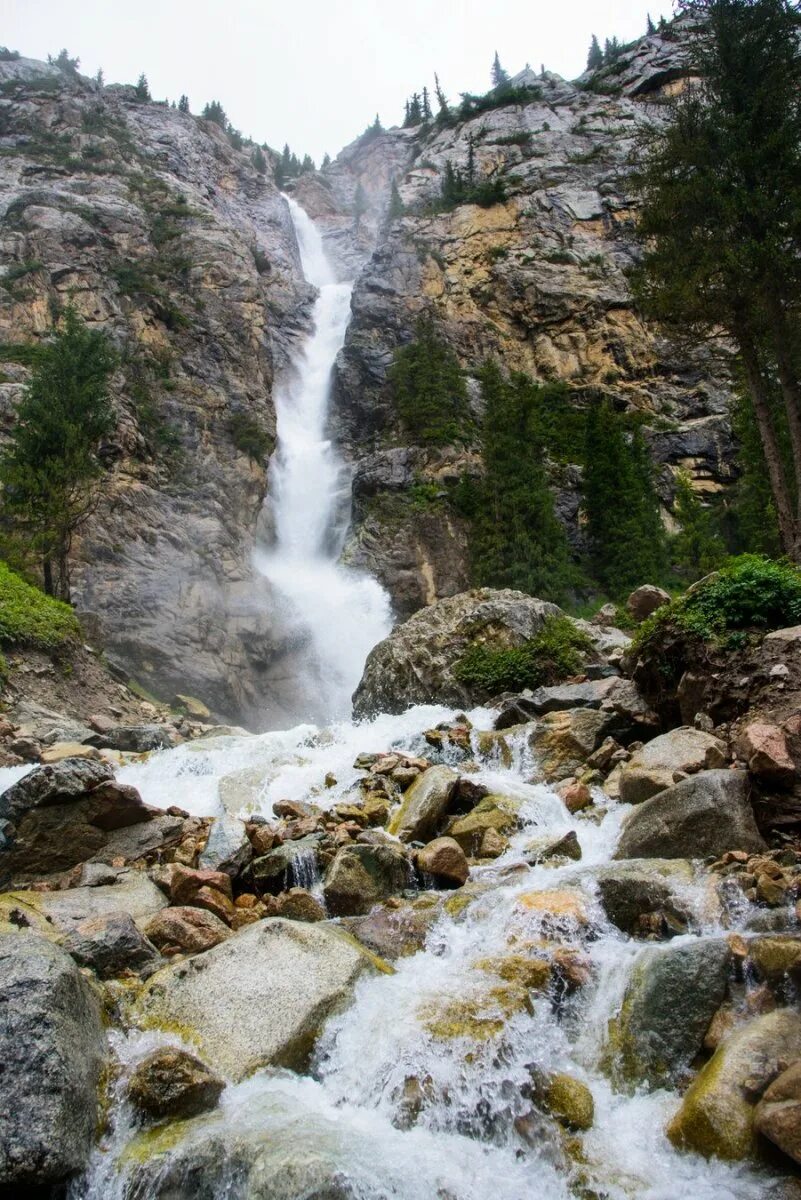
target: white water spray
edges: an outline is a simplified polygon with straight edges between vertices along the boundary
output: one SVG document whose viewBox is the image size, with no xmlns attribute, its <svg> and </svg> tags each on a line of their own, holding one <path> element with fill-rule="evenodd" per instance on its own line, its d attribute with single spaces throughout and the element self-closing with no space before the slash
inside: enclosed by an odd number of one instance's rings
<svg viewBox="0 0 801 1200">
<path fill-rule="evenodd" d="M 291 702 L 286 705 L 290 724 L 302 719 L 324 721 L 350 714 L 350 700 L 370 649 L 390 631 L 390 599 L 377 581 L 337 563 L 347 526 L 349 487 L 348 473 L 326 433 L 333 365 L 344 340 L 350 314 L 352 282 L 338 283 L 319 231 L 303 209 L 287 196 L 306 279 L 318 289 L 311 334 L 290 377 L 276 390 L 277 450 L 270 464 L 269 504 L 275 536 L 273 546 L 255 552 L 255 567 L 273 584 L 279 616 L 290 639 L 301 645 L 293 673 Z"/>
</svg>

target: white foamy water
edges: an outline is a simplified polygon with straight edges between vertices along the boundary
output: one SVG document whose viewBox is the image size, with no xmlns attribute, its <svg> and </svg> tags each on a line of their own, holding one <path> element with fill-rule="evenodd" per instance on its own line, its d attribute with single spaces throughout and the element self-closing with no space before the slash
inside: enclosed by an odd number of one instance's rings
<svg viewBox="0 0 801 1200">
<path fill-rule="evenodd" d="M 302 719 L 325 720 L 350 715 L 350 700 L 370 649 L 390 631 L 390 599 L 376 580 L 339 564 L 349 513 L 349 475 L 327 435 L 332 370 L 349 322 L 352 282 L 337 282 L 318 230 L 301 207 L 287 196 L 306 279 L 319 290 L 313 313 L 313 330 L 289 376 L 276 390 L 277 448 L 270 465 L 268 502 L 275 543 L 255 551 L 255 567 L 273 584 L 276 613 L 287 636 L 298 642 L 289 701 L 283 700 L 289 721 Z"/>
<path fill-rule="evenodd" d="M 620 1006 L 631 971 L 648 945 L 626 936 L 608 922 L 598 901 L 593 871 L 612 859 L 625 807 L 596 795 L 604 814 L 570 814 L 552 788 L 542 783 L 525 740 L 512 734 L 511 765 L 481 760 L 471 778 L 520 802 L 521 827 L 500 859 L 473 869 L 466 890 L 472 899 L 462 911 L 439 910 L 421 951 L 396 961 L 394 974 L 364 977 L 347 1009 L 327 1020 L 308 1075 L 266 1070 L 226 1089 L 220 1108 L 171 1140 L 155 1165 L 139 1150 L 127 1153 L 138 1133 L 119 1085 L 114 1122 L 71 1200 L 234 1200 L 300 1200 L 319 1195 L 351 1200 L 584 1200 L 589 1194 L 611 1200 L 762 1200 L 771 1193 L 771 1175 L 748 1166 L 734 1166 L 675 1151 L 664 1132 L 681 1099 L 675 1090 L 617 1090 L 604 1070 L 609 1020 Z M 270 816 L 278 798 L 307 799 L 327 808 L 352 790 L 364 773 L 353 765 L 357 753 L 396 748 L 425 753 L 420 733 L 453 713 L 443 707 L 423 707 L 356 725 L 348 722 L 252 736 L 213 738 L 154 755 L 120 773 L 153 804 L 191 803 L 195 813 L 219 812 L 219 786 L 230 774 L 246 770 L 260 783 L 244 810 Z M 591 981 L 562 1003 L 535 992 L 509 1015 L 501 998 L 508 985 L 491 964 L 507 955 L 538 956 L 555 943 L 581 951 L 591 965 Z M 590 1088 L 595 1104 L 595 1121 L 572 1153 L 554 1124 L 540 1116 L 533 1127 L 525 1091 L 532 1069 L 567 1072 Z M 683 884 L 682 898 L 693 915 L 689 930 L 676 944 L 721 934 L 720 915 L 710 914 L 709 888 L 701 871 L 696 881 Z M 583 859 L 563 865 L 528 865 L 530 843 L 575 831 Z M 543 891 L 568 890 L 587 916 L 557 917 L 531 900 Z M 153 1044 L 154 1034 L 134 1032 L 115 1040 L 123 1075 Z M 213 1171 L 200 1194 L 193 1166 L 212 1144 Z M 478 729 L 491 727 L 493 713 L 479 708 L 468 715 Z M 413 1122 L 409 1121 L 409 1086 L 418 1097 Z"/>
</svg>

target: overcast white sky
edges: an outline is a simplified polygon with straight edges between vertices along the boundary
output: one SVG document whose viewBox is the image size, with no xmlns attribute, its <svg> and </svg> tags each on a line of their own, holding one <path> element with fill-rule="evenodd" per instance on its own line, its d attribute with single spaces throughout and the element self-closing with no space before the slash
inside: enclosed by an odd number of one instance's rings
<svg viewBox="0 0 801 1200">
<path fill-rule="evenodd" d="M 629 40 L 645 32 L 646 14 L 671 16 L 672 0 L 459 0 L 123 0 L 0 0 L 0 43 L 39 59 L 64 47 L 81 60 L 81 71 L 93 75 L 101 66 L 107 82 L 133 82 L 145 71 L 154 97 L 175 99 L 185 91 L 195 113 L 211 98 L 220 99 L 234 125 L 256 139 L 279 149 L 287 139 L 295 151 L 320 159 L 326 149 L 333 155 L 363 130 L 378 111 L 385 126 L 399 123 L 405 97 L 425 84 L 432 90 L 435 70 L 451 101 L 462 91 L 484 92 L 490 86 L 489 71 L 495 49 L 511 74 L 529 62 L 573 78 L 584 69 L 591 34 Z"/>
</svg>

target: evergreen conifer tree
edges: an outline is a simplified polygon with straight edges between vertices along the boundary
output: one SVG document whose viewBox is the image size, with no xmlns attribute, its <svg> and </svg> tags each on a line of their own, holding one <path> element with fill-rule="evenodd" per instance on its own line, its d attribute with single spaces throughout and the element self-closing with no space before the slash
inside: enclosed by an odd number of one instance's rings
<svg viewBox="0 0 801 1200">
<path fill-rule="evenodd" d="M 665 536 L 661 524 L 648 455 L 641 436 L 627 437 L 619 417 L 607 400 L 591 405 L 587 417 L 585 454 L 584 499 L 593 573 L 612 596 L 619 596 L 644 583 L 658 583 L 663 579 L 666 567 Z"/>
<path fill-rule="evenodd" d="M 404 215 L 404 207 L 396 181 L 393 177 L 391 188 L 389 205 L 388 210 L 388 218 L 390 222 L 395 220 Z"/>
<path fill-rule="evenodd" d="M 326 169 L 331 165 L 331 159 L 330 155 L 327 151 L 323 157 L 321 167 L 322 171 Z"/>
<path fill-rule="evenodd" d="M 253 151 L 251 156 L 251 160 L 255 169 L 261 174 L 266 173 L 267 164 L 267 160 L 263 151 L 259 146 L 256 146 Z"/>
<path fill-rule="evenodd" d="M 676 478 L 676 496 L 674 514 L 681 530 L 672 538 L 671 549 L 672 559 L 678 571 L 691 582 L 719 567 L 726 554 L 725 547 L 709 510 L 703 506 L 692 486 L 691 476 L 685 471 L 680 471 Z"/>
<path fill-rule="evenodd" d="M 202 114 L 203 119 L 213 122 L 223 129 L 227 129 L 228 125 L 228 119 L 224 109 L 220 102 L 215 99 L 205 104 Z"/>
<path fill-rule="evenodd" d="M 587 61 L 587 69 L 594 71 L 599 69 L 604 63 L 604 54 L 597 37 L 593 34 Z"/>
<path fill-rule="evenodd" d="M 491 72 L 492 87 L 495 89 L 506 87 L 510 82 L 510 77 L 501 64 L 497 50 L 496 50 L 493 61 Z"/>
<path fill-rule="evenodd" d="M 145 74 L 141 73 L 134 90 L 137 100 L 143 102 L 147 102 L 152 99 L 147 79 Z"/>
<path fill-rule="evenodd" d="M 416 324 L 414 340 L 396 352 L 389 376 L 395 404 L 403 427 L 419 444 L 442 445 L 462 441 L 469 426 L 468 398 L 465 381 L 456 355 L 442 336 L 432 317 L 421 317 Z"/>
<path fill-rule="evenodd" d="M 95 81 L 98 86 L 101 90 L 104 88 L 104 73 L 101 67 L 97 72 L 95 77 Z"/>
<path fill-rule="evenodd" d="M 178 104 L 178 108 L 180 112 L 185 113 L 189 113 L 190 109 L 188 96 L 186 94 L 182 94 L 179 100 Z"/>
<path fill-rule="evenodd" d="M 16 413 L 17 420 L 10 439 L 0 457 L 3 514 L 15 532 L 24 537 L 41 562 L 45 591 L 69 600 L 69 553 L 73 535 L 94 507 L 102 468 L 98 455 L 99 446 L 114 428 L 114 413 L 108 397 L 108 381 L 117 360 L 105 333 L 86 328 L 70 306 L 55 337 L 39 352 Z"/>
<path fill-rule="evenodd" d="M 652 19 L 650 13 L 648 13 L 647 18 L 647 35 L 650 36 L 654 35 L 656 32 L 656 28 Z"/>
<path fill-rule="evenodd" d="M 447 114 L 448 110 L 448 100 L 442 88 L 437 74 L 435 72 L 435 93 L 439 108 L 439 114 Z"/>
<path fill-rule="evenodd" d="M 565 531 L 555 514 L 553 496 L 548 484 L 545 466 L 545 450 L 537 420 L 539 389 L 527 376 L 518 373 L 506 381 L 496 364 L 490 361 L 479 373 L 485 408 L 481 432 L 481 444 L 485 475 L 477 486 L 472 537 L 474 578 L 479 585 L 516 588 L 548 600 L 563 601 L 577 582 L 577 572 L 572 563 Z"/>
<path fill-rule="evenodd" d="M 432 119 L 432 112 L 430 103 L 430 99 L 427 87 L 424 86 L 422 91 L 421 108 L 422 117 L 423 121 L 428 121 Z"/>
</svg>

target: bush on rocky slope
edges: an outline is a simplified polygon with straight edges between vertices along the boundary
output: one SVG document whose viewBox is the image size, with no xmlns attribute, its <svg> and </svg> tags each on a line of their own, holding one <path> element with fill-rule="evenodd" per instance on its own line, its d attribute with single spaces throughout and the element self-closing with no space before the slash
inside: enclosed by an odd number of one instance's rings
<svg viewBox="0 0 801 1200">
<path fill-rule="evenodd" d="M 788 562 L 772 560 L 758 555 L 742 555 L 732 559 L 720 570 L 693 586 L 682 596 L 659 609 L 639 627 L 632 649 L 633 676 L 652 704 L 668 705 L 682 676 L 688 669 L 706 665 L 717 650 L 739 650 L 749 642 L 749 635 L 801 624 L 801 570 Z"/>
<path fill-rule="evenodd" d="M 456 678 L 467 686 L 494 695 L 507 691 L 517 691 L 555 683 L 577 673 L 583 664 L 582 653 L 591 650 L 591 642 L 568 617 L 552 616 L 547 618 L 540 632 L 520 646 L 501 649 L 474 642 L 456 664 L 453 672 Z"/>
</svg>

